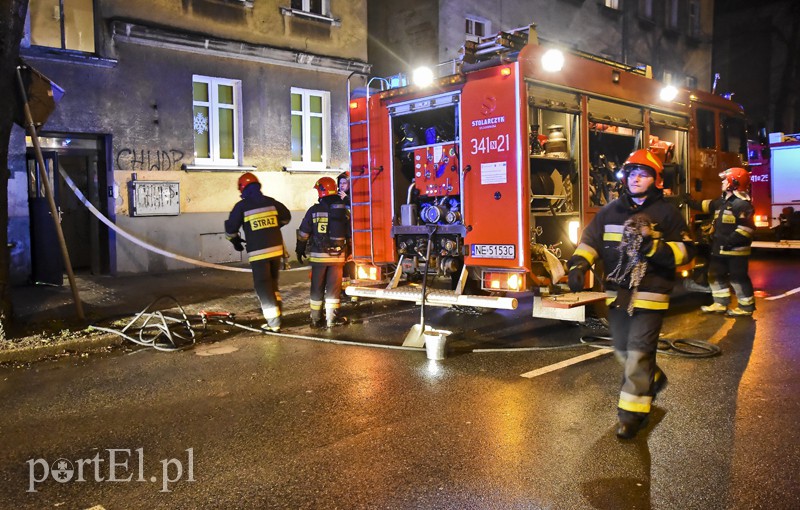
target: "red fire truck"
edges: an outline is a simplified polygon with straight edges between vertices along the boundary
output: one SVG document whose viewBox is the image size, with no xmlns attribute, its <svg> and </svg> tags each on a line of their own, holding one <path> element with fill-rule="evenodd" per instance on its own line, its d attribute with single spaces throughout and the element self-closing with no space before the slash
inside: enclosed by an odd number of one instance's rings
<svg viewBox="0 0 800 510">
<path fill-rule="evenodd" d="M 749 150 L 749 160 L 751 175 L 751 190 L 752 200 L 755 210 L 756 240 L 752 245 L 757 248 L 800 248 L 800 134 L 786 135 L 782 133 L 771 133 L 769 143 L 759 143 L 751 142 Z"/>
<path fill-rule="evenodd" d="M 619 195 L 618 169 L 633 150 L 651 146 L 665 161 L 665 195 L 670 198 L 689 191 L 698 199 L 717 197 L 720 170 L 746 164 L 747 145 L 742 108 L 725 98 L 701 91 L 672 89 L 676 96 L 662 99 L 663 84 L 649 77 L 649 69 L 638 69 L 584 54 L 556 52 L 539 43 L 533 26 L 526 30 L 498 34 L 466 46 L 454 74 L 436 79 L 428 86 L 388 87 L 388 81 L 372 79 L 369 84 L 384 84 L 351 93 L 350 111 L 353 254 L 357 267 L 357 282 L 347 288 L 347 295 L 421 302 L 420 275 L 441 276 L 449 285 L 426 292 L 425 303 L 444 306 L 461 305 L 495 308 L 516 308 L 515 292 L 557 293 L 564 275 L 564 261 L 572 255 L 581 231 L 601 207 Z"/>
</svg>

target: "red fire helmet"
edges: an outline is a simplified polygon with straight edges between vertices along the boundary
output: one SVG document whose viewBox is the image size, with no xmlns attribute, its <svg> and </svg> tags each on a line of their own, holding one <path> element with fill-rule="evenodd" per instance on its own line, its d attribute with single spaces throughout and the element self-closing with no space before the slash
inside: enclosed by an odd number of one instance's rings
<svg viewBox="0 0 800 510">
<path fill-rule="evenodd" d="M 246 172 L 239 177 L 238 182 L 238 187 L 240 194 L 244 189 L 245 187 L 252 183 L 257 183 L 259 182 L 256 176 L 250 172 Z"/>
<path fill-rule="evenodd" d="M 732 167 L 720 173 L 719 176 L 727 183 L 726 190 L 731 191 L 739 191 L 748 192 L 750 185 L 750 177 L 748 172 L 744 168 L 738 167 Z"/>
<path fill-rule="evenodd" d="M 337 183 L 333 178 L 329 177 L 322 177 L 315 183 L 314 187 L 318 192 L 319 199 L 326 196 L 332 195 L 337 193 Z"/>
<path fill-rule="evenodd" d="M 630 171 L 637 167 L 646 167 L 654 172 L 655 183 L 654 184 L 656 188 L 663 189 L 663 164 L 658 156 L 648 149 L 639 149 L 630 154 L 628 158 L 623 165 L 623 182 L 626 183 L 627 176 Z"/>
</svg>

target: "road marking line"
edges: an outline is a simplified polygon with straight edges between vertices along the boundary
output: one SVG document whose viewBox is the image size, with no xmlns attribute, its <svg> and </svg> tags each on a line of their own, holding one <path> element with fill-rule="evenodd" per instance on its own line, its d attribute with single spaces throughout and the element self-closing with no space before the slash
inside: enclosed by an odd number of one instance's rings
<svg viewBox="0 0 800 510">
<path fill-rule="evenodd" d="M 598 350 L 562 361 L 545 367 L 521 374 L 521 377 L 532 378 L 572 365 L 591 359 L 599 357 L 614 352 L 610 349 L 598 349 Z"/>
<path fill-rule="evenodd" d="M 786 292 L 782 294 L 765 298 L 765 300 L 775 300 L 790 296 L 791 295 L 800 292 L 800 287 L 799 287 Z"/>
</svg>

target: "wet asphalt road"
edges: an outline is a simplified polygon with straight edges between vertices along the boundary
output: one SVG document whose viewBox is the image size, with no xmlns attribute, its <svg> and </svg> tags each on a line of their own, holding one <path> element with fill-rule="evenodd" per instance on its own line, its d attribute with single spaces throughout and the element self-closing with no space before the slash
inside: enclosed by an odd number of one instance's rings
<svg viewBox="0 0 800 510">
<path fill-rule="evenodd" d="M 620 369 L 610 353 L 530 379 L 520 375 L 595 350 L 577 343 L 586 328 L 528 317 L 531 304 L 522 301 L 517 312 L 495 312 L 483 315 L 434 310 L 427 315 L 433 325 L 454 331 L 450 353 L 444 361 L 429 361 L 421 351 L 343 345 L 300 339 L 304 336 L 399 345 L 406 331 L 419 320 L 418 307 L 363 304 L 349 311 L 353 325 L 319 335 L 300 324 L 286 329 L 291 336 L 260 336 L 244 332 L 173 354 L 142 350 L 38 363 L 24 369 L 0 368 L 0 438 L 0 507 L 5 508 L 222 508 L 327 508 L 778 509 L 800 509 L 800 361 L 798 294 L 774 300 L 758 299 L 755 320 L 700 315 L 696 309 L 708 296 L 689 295 L 677 297 L 663 333 L 669 338 L 698 338 L 720 345 L 723 355 L 705 359 L 659 356 L 671 384 L 659 398 L 648 429 L 633 441 L 621 442 L 613 435 Z M 750 266 L 756 288 L 773 297 L 800 286 L 800 264 L 795 257 L 761 257 Z M 504 352 L 469 352 L 494 345 L 507 346 Z M 74 472 L 58 471 L 58 459 L 65 459 Z M 523 350 L 512 347 L 557 347 L 561 349 Z M 54 479 L 59 475 L 72 477 L 62 484 Z M 117 466 L 109 467 L 113 448 Z M 84 481 L 76 481 L 82 463 Z"/>
</svg>

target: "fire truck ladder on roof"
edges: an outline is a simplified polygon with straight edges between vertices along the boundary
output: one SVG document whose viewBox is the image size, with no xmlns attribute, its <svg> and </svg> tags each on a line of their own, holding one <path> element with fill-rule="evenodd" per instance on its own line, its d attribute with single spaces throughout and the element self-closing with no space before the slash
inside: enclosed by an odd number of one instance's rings
<svg viewBox="0 0 800 510">
<path fill-rule="evenodd" d="M 367 207 L 368 211 L 369 225 L 367 229 L 354 229 L 355 215 L 351 214 L 351 230 L 353 234 L 360 233 L 369 233 L 370 254 L 368 258 L 366 255 L 358 256 L 354 255 L 354 260 L 369 260 L 370 264 L 375 264 L 373 216 L 372 203 L 372 185 L 373 181 L 372 176 L 372 168 L 370 130 L 370 86 L 373 81 L 379 81 L 381 91 L 389 89 L 389 83 L 385 78 L 373 77 L 368 80 L 366 87 L 366 97 L 365 120 L 353 122 L 349 123 L 351 132 L 353 127 L 359 125 L 364 125 L 366 133 L 366 147 L 350 148 L 351 158 L 352 164 L 352 154 L 359 152 L 366 152 L 367 162 L 359 176 L 355 174 L 355 169 L 351 169 L 351 181 L 358 179 L 367 179 L 368 189 L 367 200 L 362 202 L 356 202 L 351 200 L 351 208 L 360 207 Z M 351 188 L 351 197 L 355 196 Z M 351 96 L 348 89 L 348 96 Z M 348 88 L 350 87 L 348 79 Z"/>
</svg>

